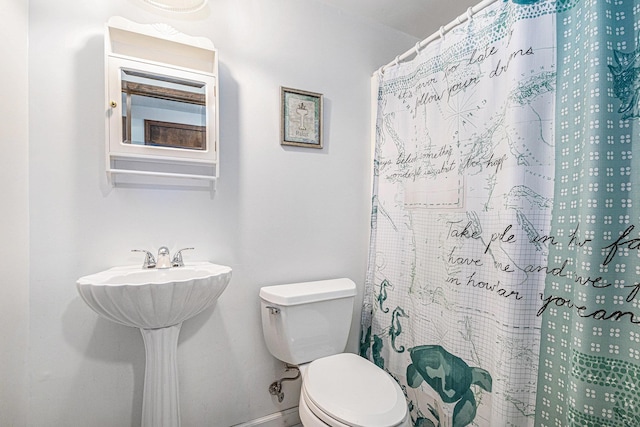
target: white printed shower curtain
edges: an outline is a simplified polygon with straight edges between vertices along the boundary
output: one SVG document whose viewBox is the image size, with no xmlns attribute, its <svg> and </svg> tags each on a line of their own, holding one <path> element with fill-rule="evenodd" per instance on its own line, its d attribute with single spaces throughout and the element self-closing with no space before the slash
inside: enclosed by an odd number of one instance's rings
<svg viewBox="0 0 640 427">
<path fill-rule="evenodd" d="M 640 224 L 638 190 L 632 187 L 637 149 L 640 94 L 639 2 L 635 0 L 498 0 L 426 47 L 413 61 L 389 67 L 379 77 L 371 241 L 362 325 L 361 354 L 389 372 L 400 383 L 406 395 L 414 426 L 640 426 L 640 236 L 633 224 Z"/>
</svg>

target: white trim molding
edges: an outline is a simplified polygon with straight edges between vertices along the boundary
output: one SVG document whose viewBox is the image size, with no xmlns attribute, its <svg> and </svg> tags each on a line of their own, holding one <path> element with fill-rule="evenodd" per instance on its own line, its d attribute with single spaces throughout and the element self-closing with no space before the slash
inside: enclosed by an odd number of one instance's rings
<svg viewBox="0 0 640 427">
<path fill-rule="evenodd" d="M 298 412 L 298 407 L 294 407 L 278 412 L 244 423 L 236 425 L 232 427 L 292 427 L 300 424 L 300 418 Z"/>
</svg>

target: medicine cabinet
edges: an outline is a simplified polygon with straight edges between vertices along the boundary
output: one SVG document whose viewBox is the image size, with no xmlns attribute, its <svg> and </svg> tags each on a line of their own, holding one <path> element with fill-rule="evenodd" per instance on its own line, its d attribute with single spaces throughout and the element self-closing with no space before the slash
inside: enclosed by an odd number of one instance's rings
<svg viewBox="0 0 640 427">
<path fill-rule="evenodd" d="M 217 52 L 212 42 L 206 38 L 188 36 L 164 24 L 138 24 L 121 17 L 113 17 L 107 22 L 105 38 L 106 147 L 107 175 L 112 184 L 125 177 L 160 177 L 176 179 L 186 178 L 213 181 L 218 177 L 218 104 L 218 63 Z"/>
</svg>

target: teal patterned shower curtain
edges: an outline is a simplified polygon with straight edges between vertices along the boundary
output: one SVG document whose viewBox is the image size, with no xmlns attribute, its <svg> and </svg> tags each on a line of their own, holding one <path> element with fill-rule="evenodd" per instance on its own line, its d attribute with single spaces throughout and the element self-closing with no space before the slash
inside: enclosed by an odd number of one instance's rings
<svg viewBox="0 0 640 427">
<path fill-rule="evenodd" d="M 394 65 L 379 75 L 370 253 L 362 321 L 361 354 L 391 374 L 403 386 L 414 426 L 517 426 L 640 426 L 640 226 L 638 187 L 638 150 L 640 107 L 640 0 L 498 0 L 423 49 L 411 62 Z"/>
</svg>

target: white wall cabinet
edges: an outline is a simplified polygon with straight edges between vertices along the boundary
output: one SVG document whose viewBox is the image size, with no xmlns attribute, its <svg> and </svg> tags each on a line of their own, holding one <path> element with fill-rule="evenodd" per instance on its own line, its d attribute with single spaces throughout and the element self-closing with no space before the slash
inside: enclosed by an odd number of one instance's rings
<svg viewBox="0 0 640 427">
<path fill-rule="evenodd" d="M 187 36 L 164 24 L 138 24 L 121 17 L 113 17 L 107 22 L 105 38 L 106 152 L 108 178 L 114 185 L 122 179 L 158 177 L 177 179 L 186 178 L 213 181 L 218 177 L 219 166 L 218 145 L 218 63 L 217 52 L 212 42 L 206 38 Z"/>
</svg>

